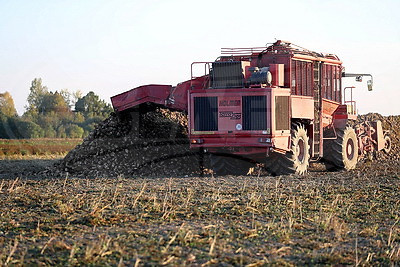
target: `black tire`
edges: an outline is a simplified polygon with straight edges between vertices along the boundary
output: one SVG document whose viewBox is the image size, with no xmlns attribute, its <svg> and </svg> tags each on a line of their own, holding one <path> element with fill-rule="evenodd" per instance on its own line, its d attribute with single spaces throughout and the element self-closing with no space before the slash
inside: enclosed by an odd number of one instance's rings
<svg viewBox="0 0 400 267">
<path fill-rule="evenodd" d="M 210 157 L 210 164 L 214 174 L 219 175 L 247 175 L 247 172 L 248 174 L 250 168 L 256 166 L 251 162 L 244 159 L 239 158 L 232 156 L 227 155 L 223 155 L 211 154 Z"/>
<path fill-rule="evenodd" d="M 294 125 L 292 128 L 291 146 L 291 150 L 285 154 L 276 153 L 276 152 L 271 153 L 266 162 L 266 167 L 269 172 L 274 175 L 280 175 L 295 174 L 302 175 L 306 173 L 309 165 L 310 156 L 310 152 L 309 139 L 306 132 L 305 128 L 301 125 Z"/>
<path fill-rule="evenodd" d="M 326 140 L 324 143 L 324 158 L 327 162 L 332 164 L 335 169 L 339 169 L 350 170 L 355 168 L 357 164 L 358 160 L 358 145 L 357 136 L 354 129 L 350 127 L 346 127 L 345 129 L 336 129 L 337 135 L 337 139 L 333 140 Z"/>
<path fill-rule="evenodd" d="M 386 154 L 390 154 L 389 153 L 391 150 L 392 145 L 391 140 L 391 138 L 387 135 L 384 137 L 385 143 L 383 150 Z"/>
<path fill-rule="evenodd" d="M 270 153 L 265 162 L 265 169 L 270 173 L 274 175 L 276 175 L 278 168 L 279 170 L 279 166 L 278 157 L 279 157 L 278 153 L 273 152 L 271 153 Z"/>
</svg>

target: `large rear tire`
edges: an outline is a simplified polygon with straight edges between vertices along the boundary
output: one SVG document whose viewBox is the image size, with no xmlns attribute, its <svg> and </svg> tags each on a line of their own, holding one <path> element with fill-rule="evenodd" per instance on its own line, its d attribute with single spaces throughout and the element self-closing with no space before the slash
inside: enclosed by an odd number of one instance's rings
<svg viewBox="0 0 400 267">
<path fill-rule="evenodd" d="M 274 152 L 267 158 L 266 167 L 269 172 L 274 175 L 280 175 L 295 174 L 302 175 L 306 173 L 309 165 L 310 156 L 310 152 L 309 139 L 306 132 L 305 128 L 301 125 L 294 125 L 292 128 L 291 146 L 291 150 L 285 154 L 282 154 Z"/>
<path fill-rule="evenodd" d="M 254 167 L 254 163 L 251 162 L 244 159 L 239 158 L 232 156 L 227 155 L 223 155 L 211 154 L 210 157 L 210 164 L 214 174 L 219 175 L 246 175 L 251 167 Z"/>
<path fill-rule="evenodd" d="M 333 140 L 326 140 L 324 143 L 324 159 L 329 163 L 333 164 L 336 169 L 350 170 L 355 168 L 357 164 L 358 160 L 358 143 L 356 134 L 354 129 L 350 127 L 346 127 L 345 129 L 336 129 L 337 135 L 337 139 Z"/>
</svg>

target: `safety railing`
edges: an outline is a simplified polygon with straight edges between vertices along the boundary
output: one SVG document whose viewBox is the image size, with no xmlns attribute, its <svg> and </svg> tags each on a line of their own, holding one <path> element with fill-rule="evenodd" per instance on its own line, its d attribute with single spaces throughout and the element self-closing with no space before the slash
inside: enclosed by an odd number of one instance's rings
<svg viewBox="0 0 400 267">
<path fill-rule="evenodd" d="M 210 72 L 212 62 L 193 62 L 191 65 L 191 81 L 190 88 L 193 88 L 193 81 L 197 78 L 208 75 Z M 203 64 L 204 66 L 204 75 L 203 73 L 199 76 L 196 75 L 195 76 L 193 67 L 196 65 L 200 65 Z M 205 85 L 204 83 L 203 86 Z"/>
<path fill-rule="evenodd" d="M 212 64 L 212 62 L 193 62 L 191 65 L 191 79 L 194 79 L 199 77 L 204 76 L 208 74 L 210 70 L 210 64 Z M 204 64 L 204 74 L 203 74 L 199 76 L 195 76 L 194 73 L 193 67 L 196 65 L 201 65 L 199 64 Z"/>
<path fill-rule="evenodd" d="M 355 87 L 353 86 L 349 86 L 351 87 L 345 87 L 343 90 L 343 96 L 344 104 L 347 105 L 347 113 L 353 115 L 357 115 L 356 103 L 357 102 L 353 100 L 353 96 L 352 92 Z M 346 97 L 349 94 L 346 94 L 346 90 L 349 89 L 350 89 L 350 100 L 347 100 Z"/>
<path fill-rule="evenodd" d="M 235 56 L 235 55 L 239 56 L 244 55 L 250 55 L 254 53 L 260 53 L 266 50 L 268 48 L 266 47 L 253 47 L 251 48 L 221 48 L 221 54 L 224 55 L 231 55 Z"/>
</svg>

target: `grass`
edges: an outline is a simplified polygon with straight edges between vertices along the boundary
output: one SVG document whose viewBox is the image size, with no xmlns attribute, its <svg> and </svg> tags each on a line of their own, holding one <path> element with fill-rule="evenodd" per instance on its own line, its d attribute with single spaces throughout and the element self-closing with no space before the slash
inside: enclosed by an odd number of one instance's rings
<svg viewBox="0 0 400 267">
<path fill-rule="evenodd" d="M 280 265 L 354 265 L 358 266 L 395 265 L 400 263 L 400 179 L 397 167 L 378 174 L 359 169 L 351 172 L 325 173 L 311 173 L 303 177 L 293 176 L 269 177 L 246 176 L 167 178 L 123 178 L 81 179 L 70 177 L 62 179 L 36 179 L 7 179 L 0 181 L 0 265 L 107 265 L 130 266 L 153 265 L 240 265 L 245 266 Z"/>
<path fill-rule="evenodd" d="M 20 157 L 41 157 L 45 156 L 48 157 L 52 155 L 57 155 L 60 157 L 64 156 L 77 145 L 81 143 L 83 139 L 66 139 L 58 138 L 50 139 L 44 138 L 46 139 L 0 139 L 0 158 L 3 159 L 8 158 L 12 159 Z"/>
</svg>

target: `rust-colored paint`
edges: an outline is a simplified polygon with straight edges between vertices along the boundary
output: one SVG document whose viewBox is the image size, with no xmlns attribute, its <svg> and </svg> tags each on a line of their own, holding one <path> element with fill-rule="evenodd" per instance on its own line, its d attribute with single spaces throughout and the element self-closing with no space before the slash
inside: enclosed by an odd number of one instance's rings
<svg viewBox="0 0 400 267">
<path fill-rule="evenodd" d="M 292 109 L 291 116 L 293 118 L 308 119 L 313 120 L 314 118 L 314 101 L 313 97 L 304 96 L 292 95 L 291 98 L 291 111 Z"/>
</svg>

